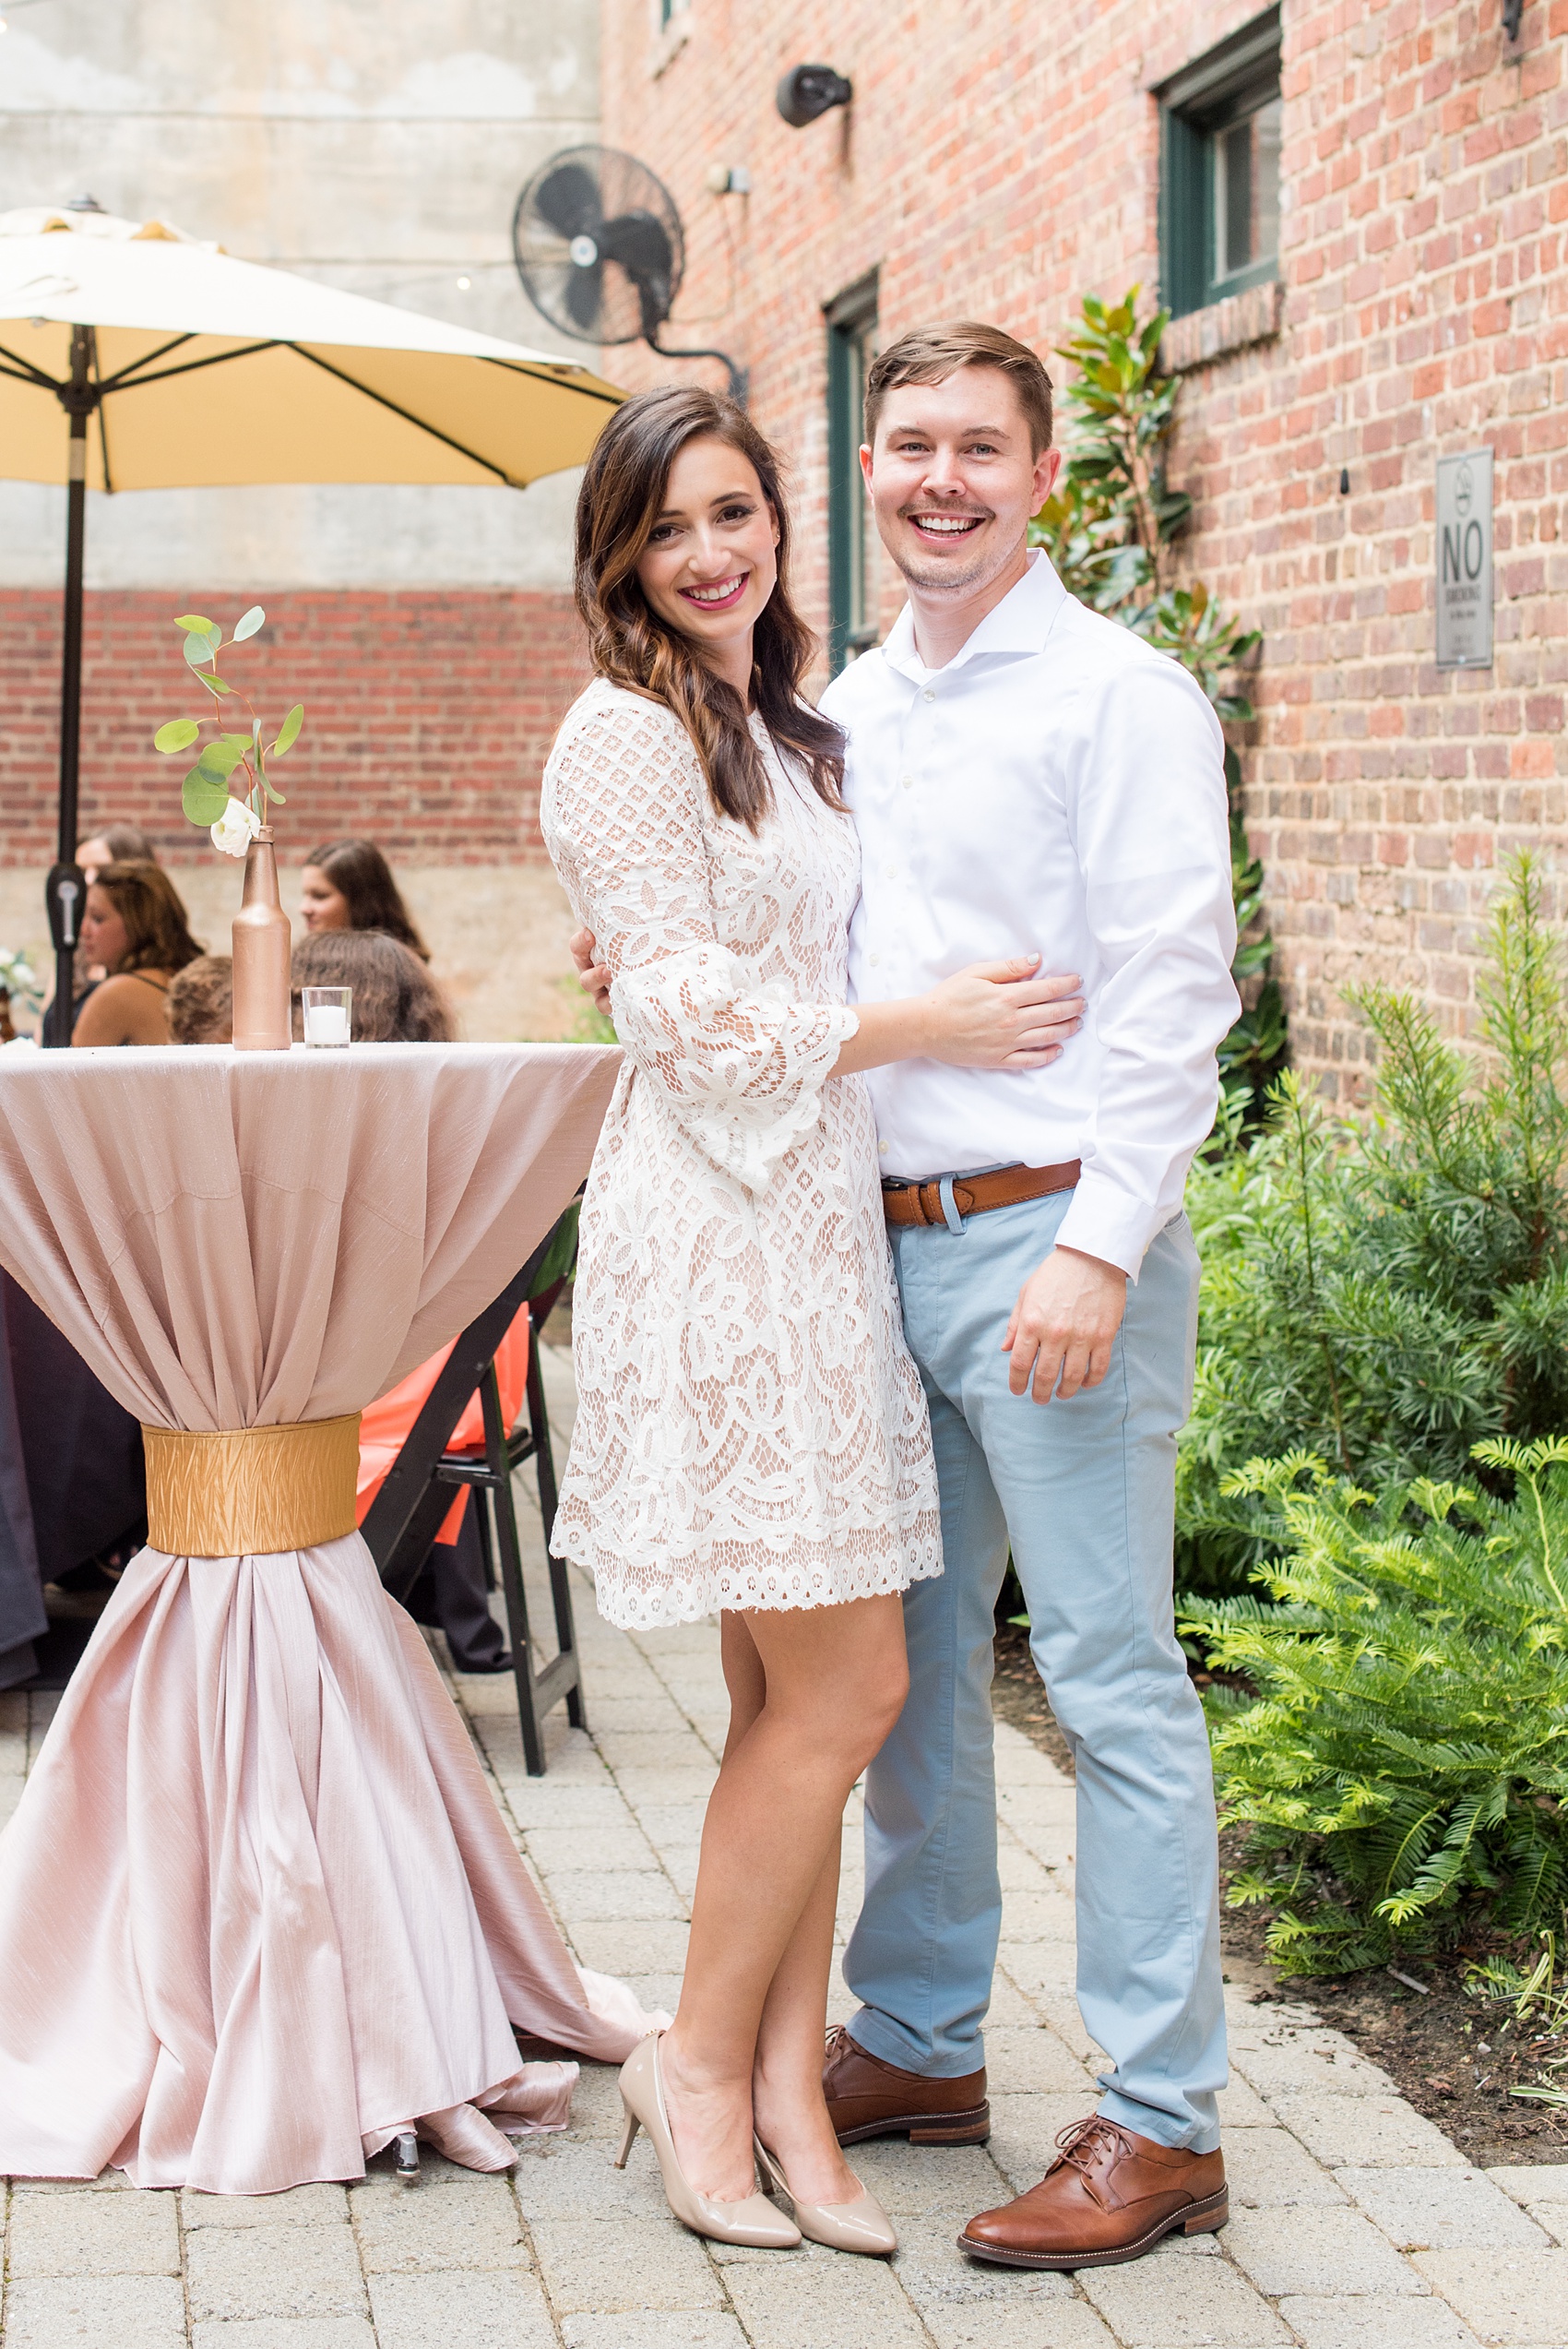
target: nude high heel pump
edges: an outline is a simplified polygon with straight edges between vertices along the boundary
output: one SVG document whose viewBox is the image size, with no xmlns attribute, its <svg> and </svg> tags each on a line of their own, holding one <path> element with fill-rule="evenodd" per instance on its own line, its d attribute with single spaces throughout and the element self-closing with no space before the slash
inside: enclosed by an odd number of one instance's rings
<svg viewBox="0 0 1568 2349">
<path fill-rule="evenodd" d="M 756 2159 L 766 2184 L 788 2198 L 802 2236 L 829 2248 L 870 2256 L 889 2257 L 897 2250 L 897 2236 L 882 2204 L 862 2184 L 860 2195 L 852 2201 L 826 2205 L 804 2202 L 793 2192 L 779 2163 L 758 2138 L 753 2138 Z"/>
<path fill-rule="evenodd" d="M 659 2164 L 663 2186 L 672 2213 L 691 2231 L 718 2241 L 754 2248 L 793 2248 L 801 2245 L 802 2233 L 758 2191 L 734 2203 L 719 2202 L 693 2189 L 680 2166 L 667 2116 L 659 2061 L 659 2033 L 643 2040 L 620 2069 L 620 2089 L 627 2122 L 614 2165 L 624 2169 L 639 2126 L 646 2130 Z"/>
</svg>

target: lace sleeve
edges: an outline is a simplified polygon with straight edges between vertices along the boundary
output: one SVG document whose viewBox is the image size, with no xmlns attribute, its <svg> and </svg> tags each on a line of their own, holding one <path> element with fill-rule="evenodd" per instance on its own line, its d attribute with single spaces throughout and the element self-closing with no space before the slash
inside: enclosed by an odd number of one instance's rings
<svg viewBox="0 0 1568 2349">
<path fill-rule="evenodd" d="M 547 766 L 541 817 L 546 842 L 565 888 L 611 972 L 610 994 L 618 1039 L 639 1072 L 658 1087 L 688 1134 L 708 1158 L 754 1189 L 766 1184 L 778 1164 L 817 1125 L 820 1091 L 857 1019 L 847 1005 L 794 1001 L 784 984 L 758 984 L 716 933 L 709 854 L 701 819 L 706 786 L 688 737 L 671 712 L 631 696 L 616 696 L 569 719 Z"/>
</svg>

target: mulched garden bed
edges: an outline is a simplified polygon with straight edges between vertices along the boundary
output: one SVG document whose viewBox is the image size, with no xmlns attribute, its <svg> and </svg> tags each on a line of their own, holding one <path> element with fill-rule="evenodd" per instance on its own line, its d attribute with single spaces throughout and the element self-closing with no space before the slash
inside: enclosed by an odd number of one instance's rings
<svg viewBox="0 0 1568 2349">
<path fill-rule="evenodd" d="M 1227 1979 L 1253 1985 L 1253 2004 L 1278 1999 L 1307 2002 L 1389 2074 L 1408 2101 L 1443 2131 L 1467 2161 L 1479 2167 L 1509 2164 L 1568 2163 L 1568 2113 L 1519 2101 L 1509 2094 L 1511 2085 L 1535 2078 L 1527 2037 L 1521 2043 L 1501 2030 L 1511 2010 L 1466 1996 L 1461 1980 L 1467 1958 L 1412 1961 L 1400 1968 L 1423 1988 L 1420 1990 L 1381 1970 L 1347 1977 L 1279 1980 L 1263 1943 L 1267 1911 L 1221 1909 L 1221 1938 Z M 1074 1769 L 1067 1744 L 1052 1717 L 1028 1652 L 1027 1632 L 1009 1625 L 998 1630 L 993 1702 L 997 1716 L 1018 1727 L 1070 1777 Z M 1241 1834 L 1230 1830 L 1221 1839 L 1221 1866 L 1237 1864 Z"/>
</svg>

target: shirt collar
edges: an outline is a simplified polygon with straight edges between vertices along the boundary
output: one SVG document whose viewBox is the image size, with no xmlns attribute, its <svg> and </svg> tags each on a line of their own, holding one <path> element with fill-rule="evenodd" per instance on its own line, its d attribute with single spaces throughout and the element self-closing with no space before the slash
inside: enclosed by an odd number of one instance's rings
<svg viewBox="0 0 1568 2349">
<path fill-rule="evenodd" d="M 1066 599 L 1066 592 L 1043 550 L 1031 550 L 1026 574 L 978 626 L 969 638 L 945 666 L 950 671 L 982 654 L 1039 655 Z M 917 652 L 911 607 L 905 604 L 882 648 L 884 659 L 893 668 L 915 682 L 928 674 Z"/>
</svg>

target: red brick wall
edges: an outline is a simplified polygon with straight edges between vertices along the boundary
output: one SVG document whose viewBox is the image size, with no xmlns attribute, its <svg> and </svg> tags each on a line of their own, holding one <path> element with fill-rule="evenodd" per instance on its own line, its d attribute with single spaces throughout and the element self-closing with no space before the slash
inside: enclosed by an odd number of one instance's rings
<svg viewBox="0 0 1568 2349">
<path fill-rule="evenodd" d="M 505 862 L 536 852 L 539 779 L 557 723 L 588 674 L 580 628 L 568 599 L 556 593 L 484 590 L 278 591 L 266 596 L 267 626 L 220 669 L 274 721 L 296 699 L 307 711 L 301 742 L 276 771 L 290 804 L 277 814 L 280 833 L 295 851 L 341 832 L 373 837 L 396 859 L 430 864 Z M 81 751 L 82 837 L 113 815 L 144 824 L 177 860 L 216 855 L 180 811 L 179 784 L 186 761 L 156 753 L 150 736 L 165 717 L 202 712 L 207 698 L 186 674 L 172 615 L 195 609 L 231 627 L 241 607 L 238 598 L 143 590 L 89 593 L 86 599 Z M 0 591 L 0 837 L 9 864 L 49 863 L 55 853 L 61 597 L 52 590 Z"/>
<path fill-rule="evenodd" d="M 1265 631 L 1257 723 L 1244 744 L 1253 841 L 1264 851 L 1299 1055 L 1335 1091 L 1354 1081 L 1363 1038 L 1340 993 L 1356 977 L 1386 977 L 1425 992 L 1460 1029 L 1473 1015 L 1477 923 L 1507 845 L 1568 839 L 1562 714 L 1568 561 L 1561 543 L 1568 470 L 1567 0 L 1526 0 L 1519 44 L 1505 42 L 1496 0 L 1284 0 L 1283 302 L 1279 334 L 1187 376 L 1174 477 L 1197 497 L 1182 562 Z M 691 0 L 686 44 L 654 76 L 648 0 L 605 0 L 603 137 L 648 161 L 677 197 L 691 257 L 679 313 L 752 368 L 754 411 L 793 456 L 802 513 L 800 587 L 815 625 L 826 623 L 825 302 L 879 266 L 883 335 L 938 316 L 988 316 L 1047 351 L 1061 339 L 1079 294 L 1158 279 L 1158 111 L 1150 88 L 1260 12 L 1254 0 L 945 0 L 897 13 L 866 0 Z M 1439 674 L 1433 664 L 1432 519 L 1435 457 L 1485 443 L 1496 451 L 1496 662 L 1491 673 Z M 855 82 L 855 107 L 793 133 L 776 116 L 772 89 L 789 66 L 828 61 Z M 713 197 L 703 175 L 716 162 L 751 168 L 750 197 Z M 642 352 L 620 352 L 613 372 L 638 384 L 681 372 Z"/>
</svg>

